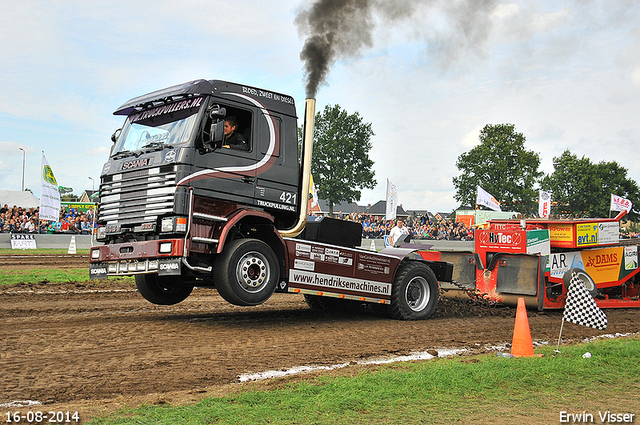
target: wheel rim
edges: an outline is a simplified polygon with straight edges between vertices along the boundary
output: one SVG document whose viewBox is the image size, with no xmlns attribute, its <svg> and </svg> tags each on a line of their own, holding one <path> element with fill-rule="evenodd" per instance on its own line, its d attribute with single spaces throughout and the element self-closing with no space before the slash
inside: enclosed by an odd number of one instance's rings
<svg viewBox="0 0 640 425">
<path fill-rule="evenodd" d="M 595 286 L 593 281 L 591 280 L 589 276 L 584 273 L 578 273 L 578 277 L 585 288 L 590 292 L 595 290 Z"/>
<path fill-rule="evenodd" d="M 430 290 L 429 285 L 426 279 L 422 277 L 414 277 L 406 286 L 404 294 L 407 306 L 413 311 L 419 312 L 425 309 L 428 304 L 430 297 Z"/>
<path fill-rule="evenodd" d="M 238 281 L 243 289 L 248 292 L 260 292 L 269 280 L 270 275 L 270 271 L 266 257 L 260 253 L 255 251 L 244 254 L 238 263 L 236 270 L 236 276 Z"/>
</svg>

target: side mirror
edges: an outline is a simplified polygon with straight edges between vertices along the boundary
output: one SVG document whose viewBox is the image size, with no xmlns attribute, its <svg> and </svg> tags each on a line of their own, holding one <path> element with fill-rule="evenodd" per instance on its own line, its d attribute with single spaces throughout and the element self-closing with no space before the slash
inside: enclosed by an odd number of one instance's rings
<svg viewBox="0 0 640 425">
<path fill-rule="evenodd" d="M 203 131 L 203 145 L 206 150 L 212 150 L 220 146 L 224 138 L 224 118 L 226 115 L 226 109 L 217 105 L 213 105 L 208 111 L 208 116 L 211 120 L 211 125 L 209 129 Z"/>
<path fill-rule="evenodd" d="M 209 110 L 209 118 L 214 119 L 214 120 L 224 118 L 226 115 L 226 109 L 223 107 L 218 106 L 220 105 L 213 105 Z"/>
<path fill-rule="evenodd" d="M 116 142 L 120 135 L 122 131 L 122 128 L 118 128 L 120 129 L 115 130 L 113 134 L 111 136 L 111 140 L 114 144 Z"/>
</svg>

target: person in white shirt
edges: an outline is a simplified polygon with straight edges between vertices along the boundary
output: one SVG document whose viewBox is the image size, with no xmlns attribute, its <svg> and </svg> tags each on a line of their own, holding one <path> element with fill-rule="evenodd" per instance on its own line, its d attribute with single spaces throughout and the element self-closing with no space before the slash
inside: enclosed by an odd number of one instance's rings
<svg viewBox="0 0 640 425">
<path fill-rule="evenodd" d="M 398 238 L 404 234 L 409 234 L 409 230 L 407 228 L 404 224 L 404 220 L 398 218 L 396 226 L 393 227 L 389 234 L 389 238 L 390 246 L 392 246 L 393 247 L 398 240 Z"/>
</svg>

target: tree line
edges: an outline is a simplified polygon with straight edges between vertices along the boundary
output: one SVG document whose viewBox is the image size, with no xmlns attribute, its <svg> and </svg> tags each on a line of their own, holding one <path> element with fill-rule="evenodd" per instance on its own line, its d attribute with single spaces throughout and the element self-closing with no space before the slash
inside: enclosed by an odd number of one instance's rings
<svg viewBox="0 0 640 425">
<path fill-rule="evenodd" d="M 553 158 L 554 171 L 548 175 L 540 171 L 540 154 L 525 148 L 525 135 L 516 132 L 514 124 L 485 125 L 479 135 L 480 144 L 459 156 L 455 165 L 462 173 L 452 179 L 456 190 L 455 198 L 463 206 L 474 206 L 478 185 L 499 200 L 503 210 L 515 211 L 527 216 L 538 216 L 539 189 L 552 193 L 552 215 L 559 217 L 608 217 L 610 213 L 611 194 L 623 197 L 631 201 L 635 209 L 629 212 L 627 218 L 637 222 L 640 203 L 640 191 L 636 182 L 628 177 L 628 170 L 617 163 L 603 161 L 595 163 L 585 156 L 579 157 L 567 149 L 558 157 Z"/>
<path fill-rule="evenodd" d="M 635 208 L 626 217 L 637 222 L 640 205 L 640 191 L 636 182 L 628 177 L 628 170 L 617 163 L 603 161 L 595 163 L 585 156 L 579 157 L 568 149 L 553 159 L 554 172 L 547 174 L 540 171 L 541 155 L 525 147 L 526 137 L 517 131 L 514 124 L 488 124 L 480 132 L 478 145 L 458 157 L 455 165 L 461 173 L 452 179 L 456 191 L 455 198 L 463 209 L 474 209 L 478 185 L 499 200 L 503 210 L 518 212 L 529 217 L 538 216 L 539 190 L 552 193 L 552 215 L 558 217 L 609 217 L 611 193 L 630 200 Z M 335 204 L 342 202 L 359 202 L 362 188 L 375 188 L 376 183 L 373 162 L 368 156 L 372 145 L 371 138 L 374 134 L 370 123 L 366 123 L 358 112 L 350 114 L 338 105 L 328 105 L 315 115 L 314 148 L 312 174 L 317 185 L 319 197 L 328 201 L 331 215 Z M 301 141 L 302 135 L 301 128 L 298 135 Z"/>
</svg>

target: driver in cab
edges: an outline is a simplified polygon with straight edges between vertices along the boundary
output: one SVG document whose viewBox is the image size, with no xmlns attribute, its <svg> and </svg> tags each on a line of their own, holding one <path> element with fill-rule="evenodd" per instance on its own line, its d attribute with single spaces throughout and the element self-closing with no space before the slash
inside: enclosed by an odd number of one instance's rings
<svg viewBox="0 0 640 425">
<path fill-rule="evenodd" d="M 248 144 L 244 136 L 237 131 L 237 119 L 233 116 L 229 116 L 225 118 L 224 127 L 225 139 L 222 146 L 224 148 L 229 148 L 247 151 L 248 149 Z"/>
</svg>

